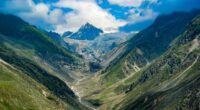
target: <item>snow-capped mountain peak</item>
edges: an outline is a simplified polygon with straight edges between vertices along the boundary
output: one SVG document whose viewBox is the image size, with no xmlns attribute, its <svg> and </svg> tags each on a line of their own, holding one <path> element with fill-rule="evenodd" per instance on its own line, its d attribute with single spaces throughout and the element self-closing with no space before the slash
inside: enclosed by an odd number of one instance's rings
<svg viewBox="0 0 200 110">
<path fill-rule="evenodd" d="M 84 24 L 86 25 L 81 26 L 79 30 L 71 35 L 69 38 L 73 39 L 82 40 L 93 40 L 97 37 L 103 33 L 103 30 L 100 29 L 96 27 L 89 23 Z"/>
</svg>

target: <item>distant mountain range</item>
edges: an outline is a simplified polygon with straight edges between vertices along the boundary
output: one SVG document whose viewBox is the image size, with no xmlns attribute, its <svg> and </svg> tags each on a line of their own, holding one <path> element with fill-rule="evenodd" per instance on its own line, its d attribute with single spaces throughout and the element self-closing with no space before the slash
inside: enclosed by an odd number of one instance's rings
<svg viewBox="0 0 200 110">
<path fill-rule="evenodd" d="M 110 33 L 101 35 L 97 37 L 93 40 L 79 40 L 73 39 L 66 37 L 64 39 L 71 48 L 72 51 L 76 52 L 81 55 L 86 59 L 94 61 L 100 61 L 102 57 L 112 50 L 113 49 L 117 47 L 122 43 L 126 41 L 130 38 L 129 34 L 125 33 L 121 33 L 120 32 L 116 33 Z"/>
<path fill-rule="evenodd" d="M 63 38 L 66 37 L 70 36 L 70 35 L 74 33 L 70 31 L 65 31 L 67 32 L 64 32 L 62 36 Z"/>
<path fill-rule="evenodd" d="M 103 33 L 103 31 L 89 23 L 84 24 L 86 25 L 81 26 L 79 30 L 77 32 L 73 33 L 69 31 L 67 31 L 60 37 L 58 38 L 62 38 L 65 41 L 68 46 L 67 46 L 69 49 L 70 50 L 77 53 L 81 55 L 86 59 L 91 60 L 89 61 L 99 62 L 104 55 L 105 55 L 113 49 L 117 47 L 122 43 L 128 40 L 131 36 L 130 37 L 128 33 L 121 32 L 111 33 Z M 55 39 L 56 38 L 53 38 L 57 41 L 59 41 Z"/>
</svg>

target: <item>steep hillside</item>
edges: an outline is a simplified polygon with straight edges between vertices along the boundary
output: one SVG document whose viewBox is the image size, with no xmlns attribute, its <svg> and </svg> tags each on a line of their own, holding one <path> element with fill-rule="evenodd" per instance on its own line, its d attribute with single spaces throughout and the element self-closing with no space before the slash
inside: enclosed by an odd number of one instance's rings
<svg viewBox="0 0 200 110">
<path fill-rule="evenodd" d="M 146 29 L 142 31 L 136 35 L 130 40 L 126 43 L 124 44 L 126 45 L 124 53 L 119 56 L 106 68 L 101 73 L 103 77 L 102 76 L 102 81 L 106 83 L 110 82 L 111 83 L 118 81 L 121 79 L 126 77 L 139 71 L 144 67 L 161 55 L 170 47 L 170 43 L 179 35 L 185 31 L 187 25 L 194 17 L 198 15 L 199 11 L 200 10 L 195 10 L 191 12 L 178 12 L 168 15 L 166 15 L 158 17 L 152 25 Z"/>
<path fill-rule="evenodd" d="M 124 82 L 129 85 L 125 91 L 126 95 L 122 102 L 115 107 L 115 109 L 129 110 L 138 109 L 159 109 L 164 108 L 167 110 L 175 109 L 182 110 L 184 109 L 189 110 L 195 110 L 199 109 L 200 101 L 199 93 L 200 88 L 199 83 L 200 85 L 200 57 L 200 16 L 196 17 L 188 27 L 186 31 L 178 37 L 172 45 L 171 49 L 144 70 L 140 72 L 140 74 L 135 81 L 130 79 Z"/>
<path fill-rule="evenodd" d="M 78 65 L 78 57 L 77 57 L 58 45 L 43 32 L 39 30 L 35 27 L 30 25 L 19 18 L 11 15 L 0 14 L 0 58 L 4 61 L 11 65 L 25 75 L 33 79 L 43 86 L 47 88 L 47 90 L 66 103 L 78 109 L 82 109 L 86 108 L 78 102 L 75 95 L 72 91 L 66 84 L 67 81 L 73 80 L 73 79 L 68 72 L 75 68 L 74 65 Z M 62 80 L 58 79 L 61 78 Z M 19 90 L 22 91 L 24 90 Z"/>
<path fill-rule="evenodd" d="M 70 109 L 75 109 L 74 107 L 70 105 L 65 103 L 58 98 L 50 92 L 47 88 L 40 84 L 35 81 L 26 75 L 22 71 L 17 69 L 1 59 L 0 60 L 0 101 L 0 109 L 3 110 L 25 110 L 29 109 L 34 110 L 42 110 L 47 109 L 52 110 L 59 109 L 57 110 Z"/>
<path fill-rule="evenodd" d="M 1 17 L 0 22 L 0 32 L 3 36 L 1 38 L 1 42 L 6 42 L 4 43 L 0 44 L 5 46 L 6 47 L 1 49 L 5 49 L 8 48 L 14 51 L 21 56 L 25 57 L 33 61 L 38 64 L 45 69 L 48 69 L 45 67 L 52 67 L 48 70 L 52 69 L 50 70 L 59 74 L 53 74 L 55 75 L 66 80 L 73 80 L 72 76 L 71 71 L 70 69 L 74 68 L 74 65 L 77 65 L 78 61 L 79 58 L 65 49 L 59 46 L 48 36 L 43 32 L 39 30 L 35 27 L 28 24 L 20 19 L 15 17 L 11 15 L 5 15 L 1 14 L 0 17 Z"/>
</svg>

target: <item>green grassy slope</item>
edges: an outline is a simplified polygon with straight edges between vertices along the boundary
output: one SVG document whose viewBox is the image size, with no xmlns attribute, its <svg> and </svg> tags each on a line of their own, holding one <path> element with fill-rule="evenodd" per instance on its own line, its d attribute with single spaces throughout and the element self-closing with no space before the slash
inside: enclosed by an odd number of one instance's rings
<svg viewBox="0 0 200 110">
<path fill-rule="evenodd" d="M 187 28 L 187 30 L 177 38 L 173 44 L 171 49 L 144 70 L 142 71 L 140 76 L 134 81 L 129 79 L 125 84 L 129 85 L 125 91 L 126 96 L 122 99 L 124 100 L 118 104 L 114 109 L 131 110 L 138 109 L 143 110 L 150 109 L 156 109 L 160 110 L 161 109 L 170 110 L 174 109 L 183 110 L 183 109 L 190 110 L 194 110 L 199 109 L 199 99 L 200 101 L 199 95 L 200 85 L 199 87 L 200 81 L 200 71 L 199 73 L 200 67 L 200 39 L 199 34 L 200 36 L 200 17 L 196 17 L 192 22 Z"/>
<path fill-rule="evenodd" d="M 170 46 L 170 44 L 175 38 L 186 30 L 187 25 L 194 17 L 198 15 L 199 11 L 200 10 L 194 10 L 196 11 L 188 12 L 178 12 L 168 15 L 166 15 L 158 17 L 152 25 L 146 29 L 142 31 L 136 35 L 130 40 L 127 43 L 127 48 L 128 48 L 124 54 L 112 64 L 105 69 L 102 73 L 103 74 L 102 81 L 103 83 L 112 84 L 130 75 L 131 74 L 135 73 L 139 70 L 145 66 L 150 63 L 165 52 Z"/>
<path fill-rule="evenodd" d="M 73 80 L 69 74 L 70 69 L 74 69 L 79 62 L 79 58 L 72 54 L 70 52 L 59 46 L 43 32 L 39 30 L 35 27 L 28 24 L 19 18 L 11 15 L 0 14 L 0 58 L 22 72 L 24 74 L 41 84 L 49 91 L 61 100 L 77 110 L 78 109 L 88 109 L 79 103 L 75 95 L 72 91 L 66 84 L 64 81 L 69 81 Z M 62 77 L 63 79 L 61 80 L 57 77 Z M 23 89 L 19 90 L 23 92 Z M 17 82 L 16 85 L 17 87 Z"/>
<path fill-rule="evenodd" d="M 33 110 L 44 110 L 50 109 L 48 110 L 63 109 L 69 109 L 69 110 L 73 109 L 73 107 L 64 103 L 54 95 L 46 88 L 40 84 L 33 80 L 27 76 L 21 71 L 13 67 L 7 63 L 1 60 L 0 61 L 0 109 L 3 110 L 28 110 L 26 109 Z"/>
<path fill-rule="evenodd" d="M 15 17 L 16 16 L 0 14 L 0 33 L 4 36 L 1 36 L 1 41 L 6 47 L 11 49 L 17 53 L 18 54 L 22 55 L 27 58 L 31 60 L 33 60 L 41 66 L 45 65 L 40 63 L 42 62 L 51 66 L 52 71 L 59 73 L 55 76 L 62 77 L 67 80 L 73 80 L 71 76 L 70 75 L 69 69 L 74 67 L 74 65 L 79 65 L 76 63 L 79 63 L 79 58 L 65 49 L 55 43 L 45 32 L 41 31 L 35 27 L 30 25 L 19 18 Z M 27 50 L 29 51 L 24 51 Z"/>
</svg>

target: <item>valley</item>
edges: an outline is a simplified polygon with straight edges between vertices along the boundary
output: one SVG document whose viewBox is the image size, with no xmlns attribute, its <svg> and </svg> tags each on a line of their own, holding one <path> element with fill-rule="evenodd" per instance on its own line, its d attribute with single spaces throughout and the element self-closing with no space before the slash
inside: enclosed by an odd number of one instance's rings
<svg viewBox="0 0 200 110">
<path fill-rule="evenodd" d="M 50 30 L 44 30 L 28 23 L 21 18 L 11 14 L 0 13 L 0 109 L 3 110 L 199 110 L 200 108 L 200 10 L 195 9 L 190 11 L 183 11 L 160 15 L 146 28 L 137 32 L 136 31 L 128 32 L 121 31 L 108 33 L 89 22 L 85 23 L 73 32 L 67 30 L 62 34 Z M 53 4 L 56 6 L 59 4 Z"/>
<path fill-rule="evenodd" d="M 150 61 L 142 67 L 137 65 L 136 62 L 132 64 L 126 60 L 119 61 L 122 63 L 123 61 L 124 69 L 120 72 L 124 73 L 124 79 L 123 77 L 118 81 L 113 82 L 111 81 L 104 81 L 106 76 L 110 74 L 109 72 L 103 73 L 105 68 L 99 71 L 94 75 L 90 76 L 78 81 L 74 86 L 76 89 L 76 91 L 81 91 L 81 97 L 91 103 L 96 109 L 101 110 L 112 110 L 110 109 L 119 110 L 123 109 L 130 110 L 134 109 L 132 108 L 137 108 L 141 109 L 146 106 L 138 106 L 138 103 L 144 104 L 139 100 L 145 100 L 144 105 L 148 103 L 151 104 L 152 97 L 158 97 L 150 94 L 160 94 L 160 91 L 166 95 L 162 97 L 167 98 L 166 96 L 173 97 L 173 93 L 177 94 L 181 91 L 174 92 L 178 88 L 186 89 L 186 91 L 195 91 L 191 88 L 197 87 L 197 94 L 199 86 L 195 85 L 198 81 L 199 75 L 198 67 L 199 63 L 199 43 L 200 45 L 199 37 L 198 26 L 196 24 L 197 28 L 192 31 L 188 31 L 188 28 L 186 28 L 186 32 L 182 32 L 185 34 L 179 36 L 172 41 L 174 42 L 169 44 L 172 45 L 164 54 L 152 61 Z M 162 107 L 166 106 L 162 104 L 165 100 L 161 99 L 156 105 L 150 105 L 147 107 L 159 107 L 162 105 Z M 166 100 L 172 100 L 172 103 L 168 102 L 170 104 L 174 104 L 177 106 L 171 105 L 170 107 L 175 107 L 180 106 L 178 102 L 172 98 Z M 194 37 L 186 42 L 179 44 L 188 36 L 190 36 L 190 33 Z M 181 95 L 188 93 L 183 93 L 179 94 L 181 98 L 176 100 L 183 100 Z M 196 105 L 192 107 L 198 107 L 199 102 L 195 102 Z M 116 75 L 118 73 L 117 69 L 114 69 Z M 189 83 L 184 86 L 180 87 L 184 83 Z M 193 32 L 197 32 L 196 35 L 192 34 Z M 197 22 L 199 18 L 197 16 L 196 20 Z M 132 101 L 135 103 L 129 105 Z M 188 26 L 194 28 L 196 26 Z M 114 62 L 113 66 L 117 66 Z M 116 77 L 112 76 L 112 80 Z M 180 68 L 184 68 L 181 71 Z M 154 76 L 155 73 L 158 76 Z M 145 102 L 149 100 L 151 102 Z M 139 99 L 142 97 L 144 99 Z M 159 100 L 158 98 L 154 100 Z M 187 109 L 192 109 L 191 107 Z M 172 64 L 169 62 L 173 62 Z M 166 108 L 171 109 L 173 108 Z M 182 60 L 179 59 L 182 58 Z M 150 97 L 150 99 L 147 98 Z"/>
</svg>

